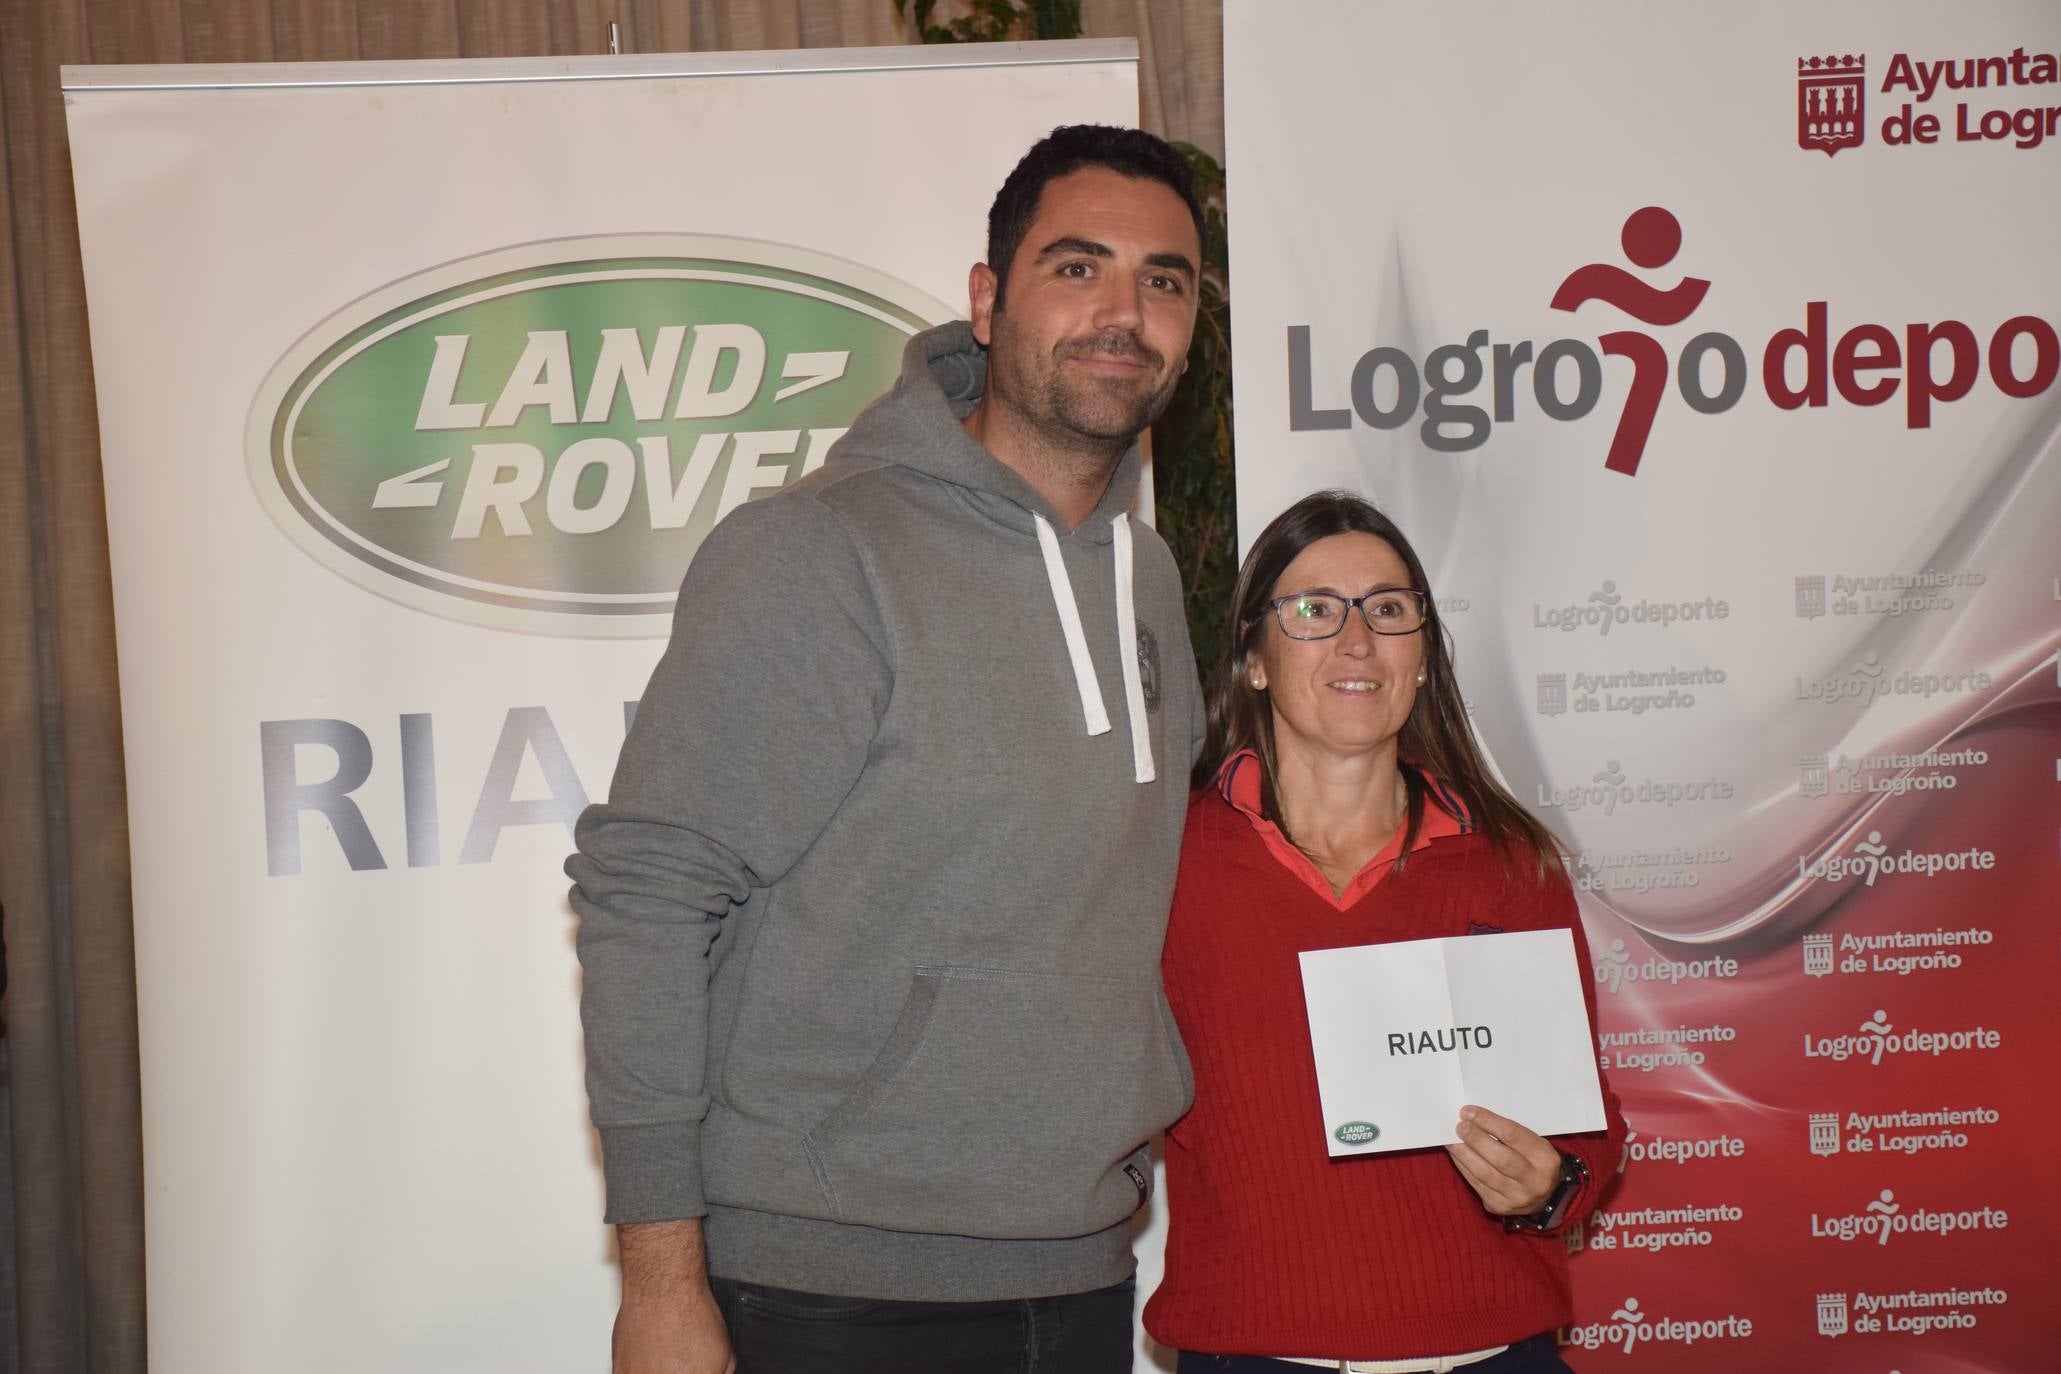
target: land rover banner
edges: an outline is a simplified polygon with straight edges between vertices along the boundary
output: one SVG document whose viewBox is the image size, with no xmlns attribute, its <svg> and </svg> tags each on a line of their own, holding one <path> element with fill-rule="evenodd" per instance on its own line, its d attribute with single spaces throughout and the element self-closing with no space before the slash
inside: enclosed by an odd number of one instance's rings
<svg viewBox="0 0 2061 1374">
<path fill-rule="evenodd" d="M 1633 1125 L 1627 1169 L 1569 1245 L 1578 1310 L 1558 1337 L 1579 1369 L 2025 1373 L 2061 1359 L 2053 1235 L 2061 1223 L 2055 991 L 2061 960 L 2061 284 L 2061 9 L 2046 0 L 1838 0 L 1693 6 L 1598 0 L 1531 6 L 1314 0 L 1293 6 L 1228 3 L 1225 34 L 1240 532 L 1245 542 L 1303 492 L 1342 485 L 1382 502 L 1424 554 L 1474 722 L 1515 795 L 1566 840 L 1592 949 L 1601 1062 Z"/>
<path fill-rule="evenodd" d="M 582 1080 L 573 927 L 560 870 L 576 813 L 605 790 L 633 703 L 663 644 L 680 575 L 716 520 L 819 465 L 857 411 L 889 383 L 912 333 L 964 311 L 967 267 L 983 256 L 987 203 L 1020 153 L 1056 123 L 1136 121 L 1135 45 L 1130 43 L 321 67 L 77 68 L 65 74 L 111 523 L 132 829 L 147 1171 L 151 1366 L 159 1374 L 605 1370 L 616 1282 Z"/>
</svg>

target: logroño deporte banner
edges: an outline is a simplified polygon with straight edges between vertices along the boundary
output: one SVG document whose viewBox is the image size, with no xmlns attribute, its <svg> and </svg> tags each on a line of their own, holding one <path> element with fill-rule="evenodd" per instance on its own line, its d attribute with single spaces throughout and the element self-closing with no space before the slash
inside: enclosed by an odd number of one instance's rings
<svg viewBox="0 0 2061 1374">
<path fill-rule="evenodd" d="M 967 267 L 983 257 L 988 201 L 1025 148 L 1062 122 L 1136 123 L 1136 48 L 1126 42 L 537 61 L 67 69 L 65 81 L 102 432 L 131 812 L 146 1171 L 150 1362 L 159 1374 L 606 1369 L 616 1280 L 582 1082 L 573 927 L 561 871 L 575 815 L 604 792 L 634 703 L 663 645 L 681 573 L 715 520 L 815 467 L 852 417 L 893 379 L 909 335 L 965 311 Z"/>
<path fill-rule="evenodd" d="M 1387 507 L 1425 555 L 1476 725 L 1511 790 L 1566 841 L 1594 956 L 1602 1063 L 1634 1126 L 1626 1171 L 1570 1246 L 1578 1304 L 1562 1353 L 1583 1369 L 2022 1373 L 2054 1366 L 2061 1335 L 2049 1235 L 2061 1222 L 2052 990 L 2061 966 L 2061 263 L 2061 8 L 2036 0 L 1937 5 L 1895 0 L 1685 6 L 1602 0 L 1539 6 L 1336 0 L 1280 7 L 1232 0 L 1225 12 L 1241 539 L 1312 488 L 1351 487 Z"/>
</svg>

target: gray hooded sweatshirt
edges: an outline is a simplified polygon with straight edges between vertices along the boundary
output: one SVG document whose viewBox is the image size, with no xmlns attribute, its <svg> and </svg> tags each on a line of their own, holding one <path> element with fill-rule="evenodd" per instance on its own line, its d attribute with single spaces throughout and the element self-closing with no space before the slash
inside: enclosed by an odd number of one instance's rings
<svg viewBox="0 0 2061 1374">
<path fill-rule="evenodd" d="M 818 473 L 735 512 L 710 535 L 684 580 L 672 639 L 636 713 L 607 801 L 582 815 L 572 859 L 589 1095 L 602 1146 L 611 1222 L 702 1216 L 715 1275 L 807 1291 L 886 1299 L 977 1300 L 1085 1291 L 1119 1282 L 1133 1270 L 1127 1223 L 1150 1188 L 1144 1143 L 1187 1108 L 1193 1087 L 1157 974 L 1201 713 L 1175 563 L 1159 537 L 1128 518 L 1141 461 L 1126 453 L 1097 510 L 1071 531 L 1033 487 L 979 446 L 959 424 L 983 391 L 986 357 L 962 323 L 914 337 L 896 387 L 858 419 Z"/>
</svg>

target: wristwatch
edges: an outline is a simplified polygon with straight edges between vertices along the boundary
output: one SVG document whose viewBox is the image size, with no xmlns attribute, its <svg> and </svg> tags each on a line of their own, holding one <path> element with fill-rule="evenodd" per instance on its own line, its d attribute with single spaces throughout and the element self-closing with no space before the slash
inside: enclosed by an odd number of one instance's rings
<svg viewBox="0 0 2061 1374">
<path fill-rule="evenodd" d="M 1561 1167 L 1558 1186 L 1541 1209 L 1529 1215 L 1507 1217 L 1503 1219 L 1506 1230 L 1545 1233 L 1554 1230 L 1562 1223 L 1573 1200 L 1591 1175 L 1584 1161 L 1576 1155 L 1560 1152 Z"/>
</svg>

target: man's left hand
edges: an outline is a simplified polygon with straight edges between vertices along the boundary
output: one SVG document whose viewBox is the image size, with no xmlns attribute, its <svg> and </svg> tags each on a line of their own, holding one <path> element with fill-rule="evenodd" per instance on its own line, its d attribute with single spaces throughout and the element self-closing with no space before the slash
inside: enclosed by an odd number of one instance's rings
<svg viewBox="0 0 2061 1374">
<path fill-rule="evenodd" d="M 1464 1106 L 1456 1130 L 1458 1140 L 1444 1148 L 1490 1214 L 1498 1216 L 1528 1216 L 1542 1209 L 1559 1186 L 1561 1166 L 1560 1153 L 1553 1144 L 1521 1124 L 1479 1106 Z"/>
</svg>

